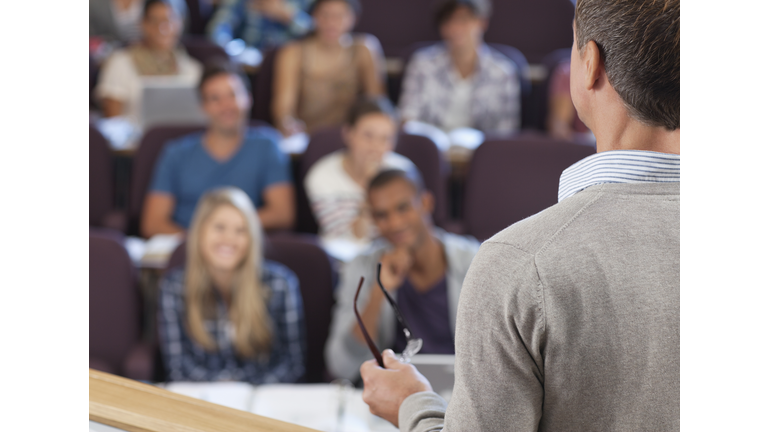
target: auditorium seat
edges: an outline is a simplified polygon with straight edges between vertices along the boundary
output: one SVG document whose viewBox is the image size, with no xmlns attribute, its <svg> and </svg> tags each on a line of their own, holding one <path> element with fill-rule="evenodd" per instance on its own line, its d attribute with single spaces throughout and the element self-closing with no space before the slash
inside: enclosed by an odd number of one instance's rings
<svg viewBox="0 0 768 432">
<path fill-rule="evenodd" d="M 437 225 L 441 226 L 448 222 L 449 214 L 447 187 L 449 167 L 447 162 L 434 143 L 430 139 L 425 137 L 401 133 L 394 151 L 409 158 L 419 170 L 423 178 L 426 189 L 433 193 L 435 197 L 435 209 L 433 213 L 434 220 Z M 318 226 L 311 209 L 304 187 L 304 180 L 310 168 L 322 157 L 344 147 L 341 135 L 341 127 L 323 129 L 313 134 L 305 152 L 301 157 L 296 187 L 297 197 L 297 216 L 296 231 L 314 234 L 318 233 Z"/>
<path fill-rule="evenodd" d="M 229 56 L 223 48 L 210 40 L 206 36 L 200 35 L 184 35 L 180 41 L 190 56 L 194 58 L 204 65 L 207 63 L 216 62 L 227 62 L 230 60 Z"/>
<path fill-rule="evenodd" d="M 464 219 L 465 233 L 475 236 L 478 240 L 483 241 L 510 225 L 547 208 L 557 203 L 559 179 L 562 172 L 576 162 L 595 153 L 594 148 L 563 141 L 553 140 L 542 134 L 527 133 L 511 139 L 486 141 L 476 149 L 471 160 L 465 185 L 464 202 Z"/>
<path fill-rule="evenodd" d="M 251 114 L 252 119 L 263 121 L 271 125 L 275 124 L 272 117 L 271 104 L 273 92 L 273 86 L 275 62 L 278 50 L 278 48 L 265 51 L 263 57 L 262 62 L 257 73 L 252 77 L 251 88 L 253 103 Z"/>
<path fill-rule="evenodd" d="M 186 31 L 188 34 L 197 35 L 205 35 L 205 30 L 208 22 L 212 17 L 215 7 L 213 3 L 209 0 L 186 0 L 188 15 L 188 23 Z"/>
<path fill-rule="evenodd" d="M 134 155 L 131 177 L 128 208 L 128 232 L 132 235 L 140 235 L 140 221 L 144 200 L 152 179 L 155 165 L 164 146 L 169 141 L 188 134 L 204 130 L 204 126 L 191 125 L 189 126 L 156 126 L 145 132 Z M 270 127 L 263 122 L 254 120 L 250 122 L 250 127 Z"/>
<path fill-rule="evenodd" d="M 90 125 L 89 130 L 89 225 L 110 228 L 123 232 L 127 227 L 127 220 L 124 212 L 115 208 L 115 185 L 112 153 L 106 140 L 96 128 Z"/>
<path fill-rule="evenodd" d="M 330 258 L 318 244 L 316 237 L 312 235 L 291 233 L 268 236 L 265 240 L 264 254 L 266 259 L 281 263 L 293 271 L 298 278 L 304 307 L 307 347 L 305 383 L 329 382 L 329 377 L 325 369 L 324 346 L 328 337 L 334 300 L 333 291 L 336 281 L 336 275 Z M 182 243 L 173 253 L 166 267 L 166 271 L 184 265 L 186 258 L 186 244 Z"/>
<path fill-rule="evenodd" d="M 536 113 L 537 127 L 542 130 L 546 130 L 546 123 L 549 111 L 549 92 L 552 73 L 557 66 L 562 62 L 570 59 L 571 52 L 571 48 L 563 48 L 554 51 L 545 56 L 542 60 L 541 64 L 546 70 L 546 78 L 541 84 L 541 91 L 535 93 L 533 102 Z"/>
<path fill-rule="evenodd" d="M 140 295 L 137 285 L 136 273 L 126 250 L 120 242 L 121 234 L 116 232 L 109 233 L 102 230 L 96 229 L 90 231 L 89 242 L 89 367 L 138 380 L 151 380 L 153 375 L 152 355 L 149 346 L 141 341 L 141 323 L 142 311 Z"/>
<path fill-rule="evenodd" d="M 573 18 L 573 6 L 570 2 L 561 0 L 540 0 L 530 2 L 508 1 L 493 1 L 493 14 L 484 38 L 487 42 L 511 45 L 520 49 L 529 61 L 538 64 L 542 57 L 554 49 L 569 46 L 572 40 L 571 25 Z M 389 0 L 384 2 L 366 2 L 355 28 L 355 32 L 364 32 L 374 34 L 380 40 L 387 57 L 398 57 L 403 50 L 415 41 L 436 40 L 440 37 L 434 22 L 434 10 L 435 2 L 431 0 Z"/>
</svg>

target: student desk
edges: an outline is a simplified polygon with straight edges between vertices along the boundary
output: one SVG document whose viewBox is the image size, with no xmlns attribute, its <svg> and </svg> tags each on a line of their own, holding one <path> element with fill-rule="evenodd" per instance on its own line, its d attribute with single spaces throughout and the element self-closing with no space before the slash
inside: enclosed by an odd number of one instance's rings
<svg viewBox="0 0 768 432">
<path fill-rule="evenodd" d="M 178 383 L 149 385 L 90 369 L 90 412 L 91 428 L 96 432 L 115 432 L 114 428 L 129 431 L 242 431 L 299 432 L 316 430 L 331 432 L 396 432 L 396 428 L 384 420 L 371 414 L 362 399 L 362 391 L 347 385 L 323 384 L 281 384 L 257 386 L 235 382 L 213 383 Z"/>
<path fill-rule="evenodd" d="M 263 431 L 276 432 L 313 432 L 311 429 L 216 404 L 176 393 L 150 385 L 90 369 L 89 374 L 89 419 L 94 422 L 128 431 L 143 432 L 160 432 L 173 431 L 206 432 L 220 431 L 243 432 Z"/>
</svg>

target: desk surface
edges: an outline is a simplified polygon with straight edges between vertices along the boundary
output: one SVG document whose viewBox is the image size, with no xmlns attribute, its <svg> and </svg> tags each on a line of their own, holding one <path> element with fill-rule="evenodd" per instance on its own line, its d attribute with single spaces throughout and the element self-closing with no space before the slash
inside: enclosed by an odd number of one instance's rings
<svg viewBox="0 0 768 432">
<path fill-rule="evenodd" d="M 160 385 L 168 390 L 177 393 L 294 424 L 311 428 L 326 432 L 396 432 L 397 428 L 388 422 L 371 414 L 368 407 L 362 399 L 362 390 L 349 386 L 330 384 L 275 384 L 255 386 L 239 382 L 219 382 L 207 383 L 176 382 Z"/>
<path fill-rule="evenodd" d="M 261 416 L 168 391 L 164 389 L 91 369 L 89 373 L 89 419 L 94 422 L 133 432 L 164 432 L 168 431 L 205 432 L 221 431 L 242 432 L 264 431 L 273 432 L 312 432 L 312 429 Z"/>
</svg>

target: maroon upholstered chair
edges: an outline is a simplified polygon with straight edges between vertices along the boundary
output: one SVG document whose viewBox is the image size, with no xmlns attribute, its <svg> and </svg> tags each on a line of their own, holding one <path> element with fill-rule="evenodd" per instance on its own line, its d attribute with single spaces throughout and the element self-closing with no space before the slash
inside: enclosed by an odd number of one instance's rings
<svg viewBox="0 0 768 432">
<path fill-rule="evenodd" d="M 299 281 L 304 307 L 307 349 L 305 383 L 329 382 L 329 376 L 326 371 L 324 355 L 324 347 L 328 337 L 334 300 L 333 293 L 336 277 L 331 259 L 319 245 L 315 236 L 306 234 L 280 234 L 267 237 L 265 243 L 265 258 L 283 264 L 295 273 Z M 173 253 L 166 267 L 166 271 L 184 265 L 186 258 L 186 243 L 182 243 Z"/>
<path fill-rule="evenodd" d="M 125 231 L 127 223 L 125 213 L 115 208 L 115 188 L 112 153 L 106 140 L 98 130 L 90 125 L 89 130 L 89 226 L 96 226 L 106 227 L 121 231 Z"/>
<path fill-rule="evenodd" d="M 448 178 L 450 169 L 447 161 L 443 155 L 432 140 L 427 137 L 400 133 L 395 151 L 411 160 L 421 173 L 425 187 L 435 196 L 435 208 L 433 214 L 434 221 L 438 226 L 442 226 L 449 220 L 449 210 L 447 188 Z"/>
<path fill-rule="evenodd" d="M 433 215 L 436 224 L 440 225 L 448 221 L 449 216 L 448 211 L 447 185 L 449 170 L 447 162 L 435 144 L 429 138 L 401 133 L 399 136 L 395 151 L 411 160 L 421 173 L 426 187 L 435 197 L 435 208 Z M 323 129 L 313 134 L 300 162 L 296 188 L 297 194 L 297 218 L 296 231 L 314 234 L 318 233 L 318 225 L 312 213 L 308 198 L 304 186 L 304 180 L 310 168 L 322 157 L 337 150 L 344 148 L 340 127 Z"/>
<path fill-rule="evenodd" d="M 140 235 L 140 219 L 144 201 L 153 176 L 155 165 L 163 148 L 168 141 L 196 132 L 204 130 L 204 126 L 196 125 L 188 126 L 156 126 L 145 132 L 133 159 L 128 207 L 129 233 L 133 235 Z M 269 127 L 264 122 L 253 120 L 249 123 L 251 127 Z"/>
<path fill-rule="evenodd" d="M 275 62 L 278 50 L 277 48 L 264 51 L 262 62 L 258 72 L 253 80 L 251 85 L 253 101 L 253 105 L 250 118 L 263 121 L 271 125 L 275 125 L 271 110 Z"/>
<path fill-rule="evenodd" d="M 549 111 L 549 91 L 552 73 L 559 64 L 570 59 L 571 52 L 571 48 L 564 48 L 553 51 L 543 58 L 541 64 L 546 68 L 547 74 L 546 78 L 541 84 L 541 91 L 535 92 L 533 101 L 535 112 L 537 129 L 546 130 L 546 122 Z"/>
<path fill-rule="evenodd" d="M 557 203 L 559 179 L 562 171 L 578 161 L 595 153 L 593 148 L 563 141 L 553 140 L 543 135 L 526 134 L 512 139 L 487 141 L 479 146 L 475 151 L 471 161 L 465 187 L 464 218 L 465 232 L 483 241 L 506 227 L 527 217 L 535 214 Z"/>
<path fill-rule="evenodd" d="M 190 56 L 196 59 L 203 64 L 220 61 L 227 62 L 231 59 L 222 47 L 216 44 L 203 35 L 185 35 L 181 41 L 182 44 Z"/>
<path fill-rule="evenodd" d="M 152 352 L 148 345 L 141 341 L 141 324 L 142 310 L 139 291 L 137 287 L 135 271 L 126 250 L 118 240 L 120 233 L 108 233 L 91 230 L 89 242 L 89 365 L 93 368 L 138 380 L 151 380 L 153 371 Z"/>
<path fill-rule="evenodd" d="M 210 1 L 204 0 L 186 0 L 188 15 L 188 20 L 187 33 L 194 35 L 205 35 L 205 29 L 208 22 L 212 17 L 214 10 L 214 6 Z"/>
</svg>

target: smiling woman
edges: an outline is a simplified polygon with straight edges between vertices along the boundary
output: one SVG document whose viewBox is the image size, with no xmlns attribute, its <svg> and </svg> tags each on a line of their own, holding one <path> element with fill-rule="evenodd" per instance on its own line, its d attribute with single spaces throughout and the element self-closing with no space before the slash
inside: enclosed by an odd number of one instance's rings
<svg viewBox="0 0 768 432">
<path fill-rule="evenodd" d="M 296 276 L 287 268 L 277 263 L 263 260 L 261 227 L 250 199 L 241 189 L 229 187 L 210 191 L 202 198 L 195 211 L 187 242 L 187 267 L 168 273 L 161 283 L 159 327 L 161 346 L 169 381 L 243 381 L 253 383 L 295 382 L 304 375 L 303 359 L 305 348 L 302 303 Z"/>
<path fill-rule="evenodd" d="M 136 127 L 142 127 L 143 118 L 141 109 L 142 103 L 143 80 L 147 77 L 160 77 L 164 80 L 191 84 L 198 80 L 202 71 L 200 63 L 190 57 L 179 44 L 183 23 L 182 18 L 169 0 L 147 0 L 144 5 L 141 17 L 141 38 L 128 47 L 116 51 L 108 58 L 99 75 L 99 81 L 95 90 L 105 117 L 123 116 Z"/>
</svg>

